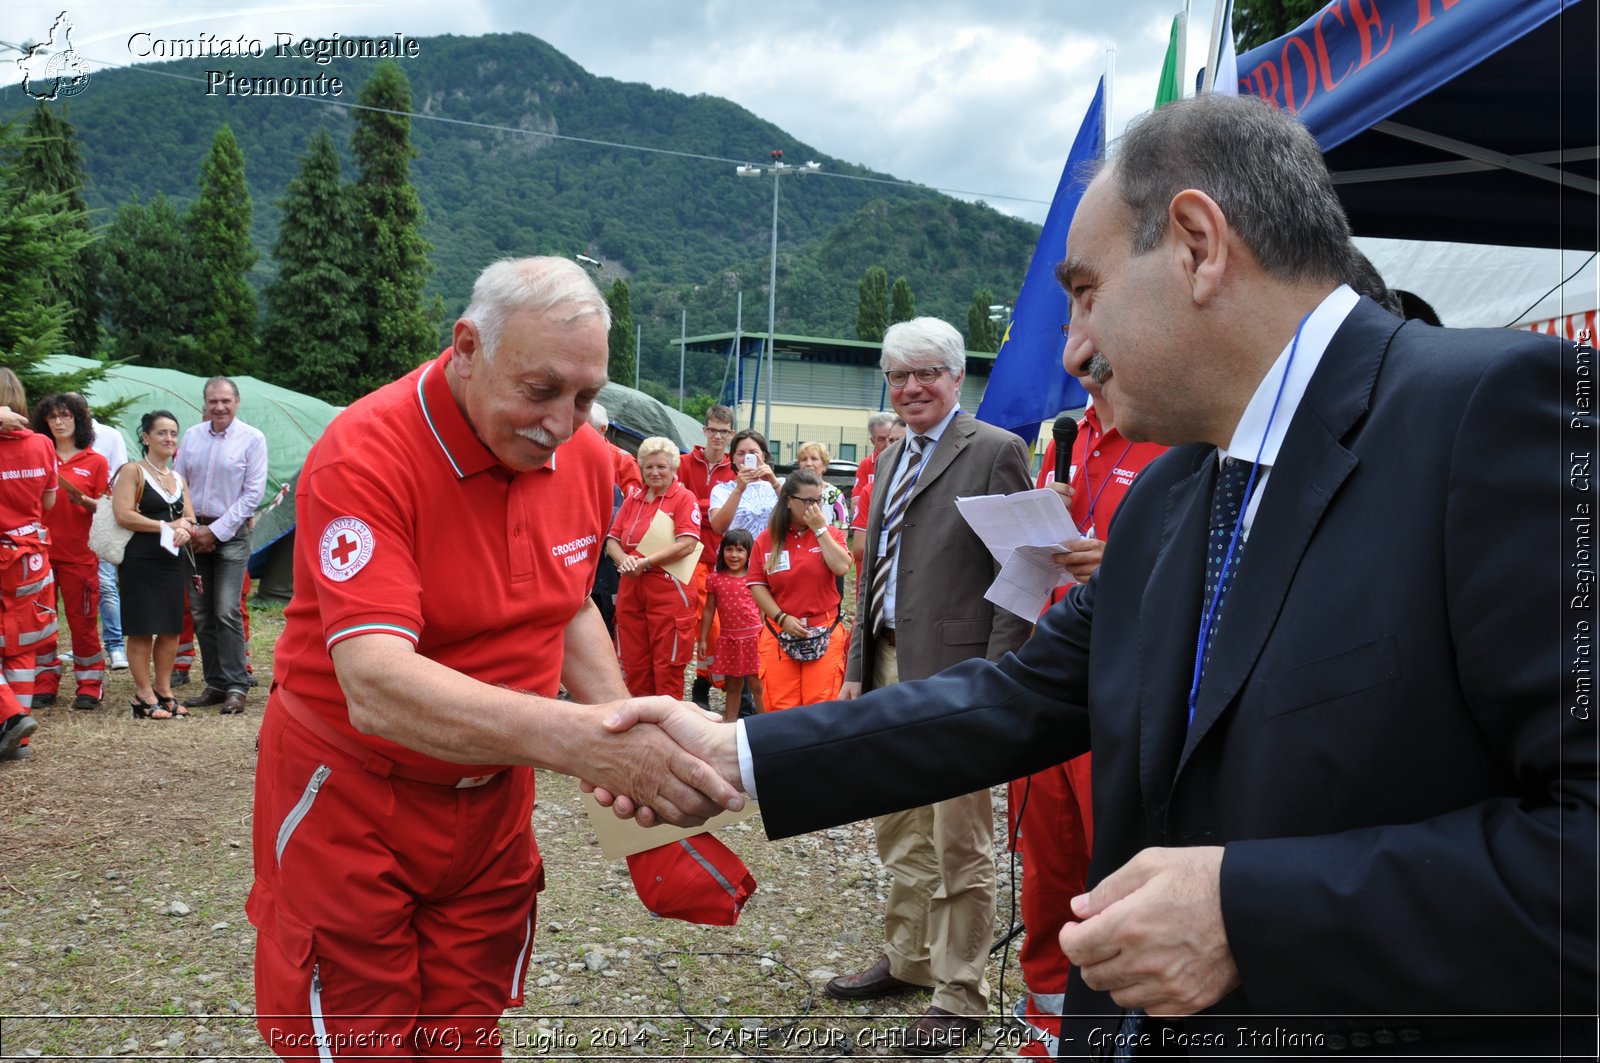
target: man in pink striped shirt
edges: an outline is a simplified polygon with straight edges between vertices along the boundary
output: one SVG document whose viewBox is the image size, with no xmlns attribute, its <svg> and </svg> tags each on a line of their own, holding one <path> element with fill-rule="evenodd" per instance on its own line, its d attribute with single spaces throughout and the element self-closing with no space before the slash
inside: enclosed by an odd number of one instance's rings
<svg viewBox="0 0 1600 1063">
<path fill-rule="evenodd" d="M 191 539 L 200 580 L 190 590 L 190 604 L 202 658 L 205 688 L 202 694 L 185 702 L 188 707 L 220 706 L 221 714 L 243 713 L 248 685 L 241 591 L 250 552 L 250 528 L 254 513 L 263 496 L 267 474 L 267 446 L 264 433 L 236 418 L 240 400 L 236 384 L 225 376 L 208 379 L 203 391 L 205 419 L 184 432 L 175 466 L 186 483 L 200 527 Z"/>
</svg>

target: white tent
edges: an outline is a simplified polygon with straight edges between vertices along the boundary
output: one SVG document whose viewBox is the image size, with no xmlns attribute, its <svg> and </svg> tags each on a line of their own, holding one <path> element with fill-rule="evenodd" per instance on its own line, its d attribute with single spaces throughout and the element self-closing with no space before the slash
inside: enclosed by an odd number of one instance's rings
<svg viewBox="0 0 1600 1063">
<path fill-rule="evenodd" d="M 1433 306 L 1447 327 L 1517 327 L 1568 335 L 1586 322 L 1592 330 L 1600 299 L 1600 273 L 1594 252 L 1357 237 L 1356 241 L 1390 287 L 1412 291 Z"/>
</svg>

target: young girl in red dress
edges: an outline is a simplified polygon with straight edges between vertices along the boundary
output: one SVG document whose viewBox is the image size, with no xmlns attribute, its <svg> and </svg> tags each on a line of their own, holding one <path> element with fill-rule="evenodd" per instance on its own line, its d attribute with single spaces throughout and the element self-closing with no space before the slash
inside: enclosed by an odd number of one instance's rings
<svg viewBox="0 0 1600 1063">
<path fill-rule="evenodd" d="M 744 684 L 750 684 L 756 712 L 763 712 L 761 683 L 759 677 L 759 652 L 760 614 L 746 586 L 747 565 L 753 541 L 748 531 L 734 527 L 723 535 L 715 569 L 707 578 L 707 594 L 700 631 L 700 642 L 703 654 L 714 617 L 720 616 L 720 634 L 715 646 L 710 671 L 725 678 L 725 722 L 736 720 Z"/>
</svg>

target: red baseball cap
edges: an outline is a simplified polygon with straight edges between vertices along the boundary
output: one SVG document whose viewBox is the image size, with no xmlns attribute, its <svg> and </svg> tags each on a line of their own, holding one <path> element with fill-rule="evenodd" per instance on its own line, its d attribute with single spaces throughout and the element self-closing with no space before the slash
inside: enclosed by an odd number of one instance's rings
<svg viewBox="0 0 1600 1063">
<path fill-rule="evenodd" d="M 707 925 L 735 925 L 746 900 L 757 890 L 757 883 L 741 859 L 710 833 L 701 833 L 672 843 L 629 855 L 627 861 L 636 891 L 644 906 L 656 915 Z"/>
</svg>

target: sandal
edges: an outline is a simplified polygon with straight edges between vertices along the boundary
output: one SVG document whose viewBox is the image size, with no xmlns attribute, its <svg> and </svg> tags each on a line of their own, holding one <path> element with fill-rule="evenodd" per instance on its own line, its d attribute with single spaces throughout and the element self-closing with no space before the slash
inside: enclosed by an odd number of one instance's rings
<svg viewBox="0 0 1600 1063">
<path fill-rule="evenodd" d="M 193 715 L 173 695 L 163 696 L 157 695 L 157 704 L 169 712 L 170 718 L 187 720 Z"/>
<path fill-rule="evenodd" d="M 154 703 L 146 703 L 136 697 L 131 700 L 130 705 L 134 717 L 141 719 L 164 720 L 172 718 L 171 713 L 158 702 Z"/>
</svg>

